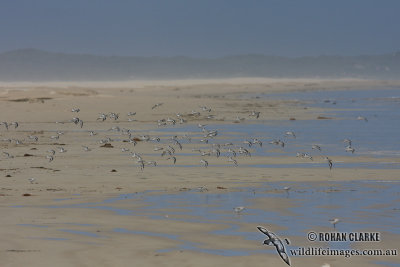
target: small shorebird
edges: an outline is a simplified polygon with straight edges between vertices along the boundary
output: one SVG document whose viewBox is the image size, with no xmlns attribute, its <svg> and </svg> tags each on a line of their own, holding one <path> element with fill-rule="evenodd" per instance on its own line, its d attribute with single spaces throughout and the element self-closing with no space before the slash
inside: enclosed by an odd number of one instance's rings
<svg viewBox="0 0 400 267">
<path fill-rule="evenodd" d="M 135 147 L 137 145 L 137 141 L 133 138 L 131 139 L 129 139 L 129 143 L 132 143 Z"/>
<path fill-rule="evenodd" d="M 214 119 L 215 117 L 216 116 L 211 114 L 207 116 L 206 119 Z"/>
<path fill-rule="evenodd" d="M 218 131 L 214 130 L 212 131 L 208 131 L 206 135 L 203 137 L 214 137 L 218 135 Z"/>
<path fill-rule="evenodd" d="M 78 108 L 73 108 L 72 107 L 71 112 L 76 112 L 76 113 L 80 112 L 80 109 Z"/>
<path fill-rule="evenodd" d="M 233 162 L 233 163 L 237 168 L 238 164 L 237 161 L 231 157 L 228 157 L 228 162 Z"/>
<path fill-rule="evenodd" d="M 137 161 L 142 161 L 142 158 L 140 154 L 139 156 L 139 154 L 135 152 L 131 152 L 131 156 L 137 159 L 139 160 Z"/>
<path fill-rule="evenodd" d="M 351 152 L 353 154 L 355 151 L 354 147 L 353 149 L 350 145 L 346 147 L 345 150 L 347 152 Z"/>
<path fill-rule="evenodd" d="M 237 206 L 239 207 L 236 207 L 233 209 L 235 213 L 239 214 L 246 208 L 242 206 Z"/>
<path fill-rule="evenodd" d="M 176 157 L 174 156 L 170 157 L 168 157 L 167 160 L 172 159 L 173 160 L 173 164 L 176 164 Z"/>
<path fill-rule="evenodd" d="M 59 139 L 59 135 L 54 135 L 56 136 L 50 136 L 50 139 L 54 139 L 58 140 Z"/>
<path fill-rule="evenodd" d="M 119 114 L 118 113 L 110 112 L 109 114 L 109 118 L 111 118 L 115 120 L 118 120 L 119 116 Z"/>
<path fill-rule="evenodd" d="M 6 122 L 1 122 L 0 125 L 4 125 L 7 131 L 9 128 L 9 124 Z"/>
<path fill-rule="evenodd" d="M 313 160 L 313 158 L 310 154 L 306 153 L 301 153 L 297 152 L 296 155 L 296 157 L 307 158 L 311 160 Z"/>
<path fill-rule="evenodd" d="M 36 136 L 29 135 L 28 138 L 34 140 L 36 143 L 38 141 L 38 137 Z"/>
<path fill-rule="evenodd" d="M 166 155 L 168 153 L 171 157 L 173 153 L 172 154 L 171 150 L 167 149 L 165 150 L 163 150 L 163 152 L 161 154 L 162 157 Z"/>
<path fill-rule="evenodd" d="M 316 144 L 312 145 L 312 149 L 318 150 L 321 151 L 321 147 L 318 145 L 314 145 Z"/>
<path fill-rule="evenodd" d="M 211 112 L 211 108 L 207 108 L 206 106 L 202 106 L 200 107 L 202 110 L 203 111 Z"/>
<path fill-rule="evenodd" d="M 357 119 L 358 120 L 365 120 L 363 121 L 368 122 L 368 119 L 366 117 L 362 116 L 358 116 Z"/>
<path fill-rule="evenodd" d="M 245 120 L 245 118 L 242 118 L 237 115 L 234 121 L 232 122 L 236 123 L 240 123 L 240 122 Z"/>
<path fill-rule="evenodd" d="M 192 110 L 190 114 L 192 116 L 193 116 L 197 117 L 201 115 L 200 112 L 199 112 Z"/>
<path fill-rule="evenodd" d="M 33 184 L 35 182 L 35 178 L 30 178 L 28 179 L 31 184 Z"/>
<path fill-rule="evenodd" d="M 136 115 L 136 112 L 128 112 L 127 116 L 132 116 Z"/>
<path fill-rule="evenodd" d="M 153 141 L 159 142 L 162 140 L 158 137 L 152 137 L 148 140 Z"/>
<path fill-rule="evenodd" d="M 292 187 L 288 187 L 287 186 L 283 187 L 283 189 L 284 190 L 288 193 L 291 188 Z"/>
<path fill-rule="evenodd" d="M 253 116 L 257 118 L 255 119 L 258 119 L 260 115 L 260 112 L 254 111 L 253 110 L 249 116 Z"/>
<path fill-rule="evenodd" d="M 330 170 L 332 169 L 333 165 L 333 164 L 332 160 L 327 157 L 326 158 L 326 159 L 328 162 Z"/>
<path fill-rule="evenodd" d="M 335 230 L 336 224 L 340 222 L 340 219 L 336 218 L 332 219 L 330 219 L 329 221 L 333 226 Z"/>
<path fill-rule="evenodd" d="M 77 117 L 75 117 L 71 119 L 70 122 L 72 122 L 77 125 L 80 121 L 81 120 Z"/>
<path fill-rule="evenodd" d="M 208 166 L 208 161 L 207 161 L 203 159 L 200 160 L 201 165 L 207 168 Z"/>
<path fill-rule="evenodd" d="M 250 148 L 252 146 L 252 142 L 247 140 L 243 141 L 243 143 L 248 145 Z"/>
<path fill-rule="evenodd" d="M 246 149 L 242 147 L 239 147 L 238 153 L 241 154 L 243 154 L 247 156 L 251 157 L 251 153 Z"/>
<path fill-rule="evenodd" d="M 154 109 L 164 104 L 162 103 L 158 103 L 154 105 L 153 105 L 151 109 Z"/>
<path fill-rule="evenodd" d="M 143 172 L 144 169 L 144 165 L 145 167 L 144 162 L 140 157 L 137 161 L 137 163 L 139 163 L 140 168 Z"/>
<path fill-rule="evenodd" d="M 50 155 L 48 155 L 47 154 L 46 159 L 48 159 L 50 163 L 51 162 L 54 160 L 54 157 Z"/>
<path fill-rule="evenodd" d="M 103 113 L 100 113 L 99 117 L 96 119 L 99 120 L 105 121 L 107 119 L 107 115 Z"/>
<path fill-rule="evenodd" d="M 252 140 L 252 144 L 258 144 L 261 148 L 262 146 L 262 142 L 259 140 L 255 138 Z"/>
<path fill-rule="evenodd" d="M 278 139 L 276 139 L 274 140 L 268 143 L 271 144 L 277 145 L 283 147 L 285 146 L 285 143 L 282 141 Z"/>
<path fill-rule="evenodd" d="M 203 186 L 201 186 L 196 189 L 200 192 L 208 191 L 207 187 Z"/>
<path fill-rule="evenodd" d="M 166 121 L 167 122 L 173 123 L 171 124 L 174 125 L 176 124 L 176 120 L 169 117 L 168 117 Z"/>
<path fill-rule="evenodd" d="M 168 145 L 168 148 L 173 155 L 175 152 L 175 150 L 172 146 Z"/>
<path fill-rule="evenodd" d="M 111 127 L 108 131 L 113 131 L 120 132 L 121 131 L 120 127 L 116 126 Z"/>
<path fill-rule="evenodd" d="M 22 141 L 17 139 L 12 139 L 15 141 L 16 145 L 19 145 L 24 143 Z"/>
<path fill-rule="evenodd" d="M 68 151 L 66 150 L 62 147 L 58 147 L 59 151 L 59 153 L 64 153 Z"/>
<path fill-rule="evenodd" d="M 289 192 L 291 188 L 286 186 L 282 189 L 285 191 L 286 191 L 287 197 L 288 199 L 289 195 Z"/>
<path fill-rule="evenodd" d="M 13 122 L 9 125 L 14 125 L 15 130 L 17 127 L 18 129 L 19 123 L 17 122 Z"/>
<path fill-rule="evenodd" d="M 147 160 L 146 165 L 150 165 L 157 166 L 157 162 L 155 161 L 148 161 Z"/>
<path fill-rule="evenodd" d="M 292 136 L 293 138 L 297 138 L 296 137 L 295 133 L 291 131 L 287 131 L 285 134 L 285 136 Z"/>
<path fill-rule="evenodd" d="M 343 140 L 343 143 L 347 143 L 349 147 L 350 145 L 351 147 L 352 141 L 351 140 L 346 138 L 346 139 Z"/>
<path fill-rule="evenodd" d="M 210 156 L 211 154 L 211 152 L 209 151 L 207 152 L 203 151 L 202 153 L 201 151 L 201 156 Z"/>
<path fill-rule="evenodd" d="M 14 158 L 14 156 L 13 156 L 7 152 L 3 152 L 4 155 L 8 158 Z"/>
<path fill-rule="evenodd" d="M 82 146 L 83 150 L 86 152 L 88 152 L 92 150 L 90 148 L 86 146 Z"/>
</svg>

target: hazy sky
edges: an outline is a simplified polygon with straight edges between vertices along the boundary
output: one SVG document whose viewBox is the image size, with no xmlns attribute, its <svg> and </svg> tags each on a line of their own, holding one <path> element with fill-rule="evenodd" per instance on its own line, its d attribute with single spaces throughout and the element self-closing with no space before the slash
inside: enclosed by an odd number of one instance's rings
<svg viewBox="0 0 400 267">
<path fill-rule="evenodd" d="M 58 52 L 86 53 L 106 55 L 161 56 L 173 56 L 180 55 L 200 57 L 216 57 L 235 54 L 259 54 L 289 56 L 318 55 L 350 55 L 390 53 L 400 50 L 400 0 L 394 0 L 271 0 L 145 0 L 139 1 L 115 0 L 0 0 L 0 52 L 23 48 L 34 48 Z"/>
</svg>

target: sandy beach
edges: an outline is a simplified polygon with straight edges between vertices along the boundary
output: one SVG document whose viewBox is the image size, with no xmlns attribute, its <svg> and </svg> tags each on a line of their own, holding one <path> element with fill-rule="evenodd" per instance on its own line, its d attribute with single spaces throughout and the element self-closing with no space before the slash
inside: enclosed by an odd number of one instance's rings
<svg viewBox="0 0 400 267">
<path fill-rule="evenodd" d="M 287 131 L 291 130 L 290 123 L 329 121 L 343 119 L 329 112 L 333 107 L 314 106 L 300 99 L 268 97 L 268 94 L 325 91 L 341 91 L 389 88 L 399 89 L 400 81 L 357 80 L 287 79 L 238 78 L 234 79 L 162 81 L 20 83 L 0 83 L 0 122 L 7 122 L 8 131 L 3 123 L 0 127 L 1 212 L 0 247 L 1 266 L 246 266 L 286 266 L 272 247 L 262 245 L 263 237 L 255 227 L 264 221 L 248 222 L 230 208 L 225 211 L 229 219 L 205 222 L 197 219 L 196 215 L 176 212 L 181 208 L 159 207 L 154 212 L 145 198 L 181 194 L 231 196 L 248 188 L 261 189 L 260 194 L 273 195 L 271 199 L 263 197 L 253 200 L 250 208 L 273 212 L 282 212 L 282 216 L 294 216 L 291 209 L 302 203 L 289 195 L 311 190 L 319 183 L 358 181 L 399 181 L 399 168 L 374 167 L 390 163 L 392 167 L 400 165 L 400 157 L 395 154 L 381 158 L 369 152 L 328 155 L 333 161 L 332 171 L 323 156 L 316 152 L 312 161 L 284 151 L 300 146 L 294 138 L 281 136 L 286 143 L 285 149 L 268 143 L 278 136 L 266 132 L 261 136 L 247 136 L 263 140 L 263 146 L 246 146 L 233 130 L 221 130 L 217 127 L 241 126 L 245 129 L 259 124 L 288 125 Z M 377 266 L 377 262 L 399 263 L 399 257 L 369 256 L 348 258 L 335 256 L 291 257 L 292 266 L 321 266 L 327 262 L 332 266 Z M 225 144 L 228 138 L 249 150 L 253 156 L 237 155 L 237 168 L 229 161 L 227 156 L 195 155 L 194 149 L 211 150 L 213 144 Z M 381 248 L 396 249 L 400 241 L 400 235 L 381 229 L 370 229 L 368 225 L 362 231 L 380 231 L 385 239 L 376 246 L 366 243 L 357 243 L 357 248 Z M 257 240 L 247 239 L 240 235 L 211 234 L 226 229 L 226 221 L 231 221 L 243 232 L 253 232 Z M 322 246 L 308 241 L 306 232 L 288 237 L 295 247 Z M 280 184 L 287 182 L 295 184 L 310 183 L 309 189 L 292 188 L 287 197 Z M 218 130 L 218 135 L 210 138 L 209 144 L 202 143 L 203 133 L 198 124 L 205 125 L 205 131 Z M 145 165 L 143 171 L 131 152 L 139 153 L 146 162 L 157 161 L 157 166 Z M 159 156 L 169 145 L 176 150 L 176 164 L 172 164 L 172 155 Z M 283 231 L 285 227 L 278 222 L 266 225 L 275 232 Z M 98 119 L 101 112 L 108 115 L 112 112 L 120 116 L 116 120 L 109 117 L 104 121 Z M 332 225 L 327 221 L 314 231 L 332 231 Z M 235 255 L 218 255 L 217 250 L 247 252 Z M 70 121 L 74 116 L 83 121 L 83 127 Z M 52 162 L 48 158 L 50 149 L 56 150 Z M 183 150 L 170 138 L 174 136 L 182 144 Z M 162 140 L 142 140 L 144 135 Z M 157 121 L 166 119 L 166 125 L 158 126 Z M 200 162 L 201 158 L 208 161 L 207 169 Z M 260 112 L 259 119 L 251 115 L 253 111 Z M 381 214 L 398 218 L 397 209 L 395 214 Z M 337 146 L 345 147 L 337 137 Z M 106 146 L 99 141 L 109 138 Z M 80 108 L 78 113 L 70 112 L 74 108 Z M 128 140 L 136 138 L 136 146 Z M 190 143 L 185 135 L 193 136 Z M 199 208 L 208 205 L 198 202 Z M 124 209 L 135 213 L 124 214 Z M 19 122 L 17 128 L 11 122 Z M 83 151 L 85 145 L 91 151 Z M 317 164 L 309 168 L 305 164 Z M 137 112 L 129 117 L 128 112 Z M 398 206 L 398 199 L 392 203 Z"/>
</svg>

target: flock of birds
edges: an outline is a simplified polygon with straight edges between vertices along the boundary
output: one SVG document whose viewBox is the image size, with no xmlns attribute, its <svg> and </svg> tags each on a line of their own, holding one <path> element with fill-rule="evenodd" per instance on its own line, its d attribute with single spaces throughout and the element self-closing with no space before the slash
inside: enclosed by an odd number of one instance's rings
<svg viewBox="0 0 400 267">
<path fill-rule="evenodd" d="M 236 167 L 238 166 L 238 156 L 244 156 L 251 157 L 251 149 L 256 146 L 263 147 L 263 142 L 256 138 L 250 138 L 245 140 L 240 144 L 235 144 L 231 142 L 221 143 L 215 141 L 215 137 L 219 136 L 219 131 L 208 129 L 207 124 L 197 124 L 200 132 L 192 135 L 186 134 L 181 136 L 173 135 L 165 140 L 161 140 L 159 136 L 151 136 L 147 134 L 136 135 L 132 129 L 120 128 L 117 124 L 107 130 L 104 138 L 97 140 L 98 143 L 105 147 L 113 147 L 111 143 L 119 141 L 132 144 L 133 148 L 124 147 L 120 148 L 123 153 L 130 153 L 142 171 L 147 166 L 157 166 L 157 160 L 146 160 L 142 154 L 135 151 L 131 151 L 139 142 L 144 143 L 155 143 L 153 151 L 161 154 L 159 155 L 174 164 L 177 164 L 177 150 L 182 151 L 184 143 L 191 143 L 193 147 L 192 139 L 197 138 L 200 145 L 201 146 L 192 148 L 191 153 L 200 155 L 201 159 L 199 161 L 200 166 L 207 168 L 209 164 L 210 157 L 214 156 L 218 158 L 222 155 L 227 156 L 227 162 Z M 201 112 L 205 113 L 202 118 L 211 119 L 216 116 L 211 113 L 212 109 L 205 106 L 200 106 L 200 111 L 193 110 L 187 114 L 176 113 L 176 118 L 170 117 L 157 120 L 157 127 L 186 123 L 189 118 L 200 119 Z M 282 149 L 284 148 L 289 138 L 296 139 L 296 134 L 292 131 L 288 131 L 283 134 L 283 142 L 280 138 L 269 141 L 269 144 L 274 145 Z M 55 158 L 57 153 L 66 153 L 67 149 L 62 146 L 59 146 L 48 149 L 45 158 L 51 163 Z M 120 117 L 119 113 L 111 112 L 109 113 L 100 113 L 96 120 L 102 122 L 109 120 L 116 122 Z M 327 156 L 322 154 L 322 149 L 320 145 L 313 144 L 310 149 L 318 152 L 318 156 L 322 157 L 328 164 L 330 170 L 333 166 L 333 161 Z M 56 124 L 65 124 L 69 123 L 77 125 L 81 130 L 84 126 L 84 121 L 76 115 L 72 119 L 64 121 L 57 121 Z M 44 138 L 49 138 L 57 142 L 66 133 L 62 131 L 56 131 L 56 133 Z M 345 147 L 345 151 L 354 153 L 355 150 L 350 139 L 344 139 Z M 19 122 L 1 122 L 0 125 L 4 125 L 5 130 L 8 131 L 12 125 L 16 130 L 19 126 Z M 308 152 L 297 152 L 296 156 L 303 159 L 307 159 L 313 161 L 314 157 Z M 21 145 L 27 141 L 13 138 L 4 138 L 2 142 L 15 142 L 16 145 Z M 35 143 L 39 142 L 39 136 L 32 134 L 27 136 L 28 142 Z M 248 117 L 260 118 L 260 111 L 251 111 Z M 129 122 L 137 120 L 132 118 L 136 115 L 136 112 L 130 112 L 126 114 Z M 100 135 L 100 133 L 93 130 L 87 130 L 88 134 L 93 137 Z M 82 145 L 83 151 L 88 152 L 94 150 L 88 145 Z M 110 131 L 114 136 L 119 134 L 124 137 L 118 140 L 111 138 Z M 79 113 L 81 109 L 76 107 L 71 109 L 71 113 Z M 159 107 L 164 103 L 157 103 L 150 108 L 153 110 Z M 14 158 L 9 152 L 4 151 L 3 154 L 8 158 Z M 238 115 L 234 122 L 242 121 L 246 118 L 240 118 Z"/>
<path fill-rule="evenodd" d="M 190 144 L 192 154 L 200 156 L 199 165 L 207 168 L 212 157 L 218 157 L 225 156 L 230 164 L 235 167 L 239 166 L 238 159 L 240 156 L 251 157 L 252 150 L 255 147 L 263 148 L 263 142 L 257 138 L 250 138 L 242 141 L 242 143 L 222 142 L 218 142 L 219 131 L 214 129 L 209 129 L 206 124 L 197 124 L 199 131 L 191 134 L 185 134 L 181 136 L 173 135 L 167 138 L 145 134 L 139 134 L 131 129 L 121 128 L 116 124 L 105 131 L 85 130 L 83 129 L 85 125 L 83 120 L 77 116 L 81 111 L 79 107 L 74 107 L 69 112 L 78 114 L 68 120 L 54 122 L 57 124 L 73 124 L 84 133 L 95 139 L 91 144 L 99 144 L 103 147 L 115 147 L 111 144 L 118 142 L 123 145 L 120 148 L 122 153 L 128 153 L 134 160 L 137 165 L 142 171 L 148 166 L 158 166 L 157 160 L 149 160 L 145 158 L 150 154 L 143 154 L 135 151 L 138 143 L 149 143 L 153 144 L 153 154 L 158 152 L 160 157 L 176 165 L 178 156 L 177 150 L 182 151 L 184 147 Z M 168 117 L 157 120 L 157 127 L 168 126 L 185 123 L 193 117 L 193 121 L 203 119 L 209 120 L 215 118 L 211 108 L 204 106 L 200 106 L 200 110 L 193 110 L 189 113 L 185 114 L 175 113 L 176 117 Z M 51 132 L 50 136 L 39 136 L 34 133 L 27 135 L 27 139 L 4 138 L 1 142 L 10 143 L 14 142 L 17 146 L 27 144 L 27 146 L 36 144 L 42 139 L 51 140 L 58 142 L 68 131 L 59 131 Z M 66 146 L 56 143 L 55 146 L 47 150 L 44 156 L 49 162 L 53 162 L 56 158 L 57 154 L 68 153 Z M 296 139 L 296 133 L 292 131 L 286 131 L 283 135 L 283 139 L 276 139 L 268 141 L 268 143 L 282 149 L 284 148 L 289 139 Z M 100 113 L 95 122 L 103 122 L 107 121 L 116 122 L 120 119 L 120 114 L 113 112 L 107 113 Z M 329 157 L 322 154 L 322 149 L 320 145 L 313 144 L 310 149 L 317 152 L 319 156 L 326 160 L 330 170 L 333 166 L 333 162 Z M 11 132 L 12 128 L 16 129 L 21 125 L 17 122 L 1 122 L 0 126 L 3 125 L 6 132 Z M 345 151 L 353 153 L 355 152 L 350 139 L 344 139 Z M 315 159 L 310 153 L 298 152 L 297 157 L 313 161 Z M 136 121 L 136 112 L 128 112 L 126 115 L 128 122 Z M 252 111 L 247 115 L 258 120 L 261 112 L 257 111 Z M 87 153 L 93 151 L 93 148 L 88 145 L 82 145 L 82 150 Z M 235 213 L 240 214 L 246 207 L 239 206 L 234 208 Z M 7 158 L 15 158 L 7 150 L 1 153 Z M 163 103 L 157 103 L 150 108 L 153 110 L 163 105 Z M 233 122 L 237 123 L 246 119 L 238 116 Z M 331 222 L 335 228 L 339 220 L 334 218 Z M 286 187 L 282 189 L 288 194 L 291 187 Z M 37 180 L 34 178 L 29 178 L 29 182 L 33 184 Z M 130 144 L 128 148 L 126 144 Z"/>
</svg>

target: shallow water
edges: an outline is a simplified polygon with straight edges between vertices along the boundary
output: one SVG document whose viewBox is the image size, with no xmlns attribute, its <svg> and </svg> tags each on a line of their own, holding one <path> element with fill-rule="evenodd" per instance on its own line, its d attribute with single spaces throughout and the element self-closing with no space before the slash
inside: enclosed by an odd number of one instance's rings
<svg viewBox="0 0 400 267">
<path fill-rule="evenodd" d="M 257 138 L 263 142 L 263 147 L 253 145 L 250 149 L 252 154 L 262 156 L 296 155 L 297 152 L 308 153 L 316 157 L 322 156 L 358 156 L 391 157 L 400 157 L 400 141 L 398 137 L 400 133 L 400 89 L 384 89 L 380 90 L 323 91 L 277 94 L 266 94 L 261 97 L 280 99 L 297 99 L 301 105 L 327 108 L 326 114 L 319 114 L 333 119 L 323 119 L 284 121 L 272 121 L 252 120 L 252 123 L 222 124 L 214 124 L 205 128 L 219 131 L 218 137 L 223 136 L 223 142 L 231 142 L 244 146 L 243 141 Z M 174 127 L 175 131 L 190 133 L 194 138 L 192 142 L 197 143 L 202 134 L 196 125 L 187 125 Z M 352 139 L 352 147 L 356 149 L 354 154 L 344 151 L 347 144 L 343 143 L 343 139 Z M 275 139 L 279 139 L 285 142 L 285 147 L 282 148 L 268 143 Z M 310 149 L 313 144 L 321 145 L 322 151 L 320 152 Z M 295 132 L 296 138 L 284 135 L 288 131 Z M 162 128 L 158 130 L 160 133 L 172 130 L 170 128 Z M 369 121 L 357 120 L 357 116 L 364 116 Z M 221 143 L 221 139 L 210 140 L 210 143 Z M 316 119 L 318 114 L 314 114 Z"/>
<path fill-rule="evenodd" d="M 260 225 L 272 230 L 278 225 L 280 230 L 274 232 L 282 237 L 291 237 L 296 236 L 302 238 L 306 241 L 306 236 L 309 231 L 325 231 L 353 232 L 368 231 L 381 232 L 383 236 L 383 241 L 391 234 L 400 234 L 398 223 L 400 219 L 400 181 L 360 181 L 338 182 L 271 182 L 261 183 L 255 187 L 241 188 L 233 192 L 211 193 L 197 189 L 168 193 L 160 191 L 148 191 L 143 193 L 125 194 L 99 202 L 68 205 L 62 205 L 58 199 L 56 204 L 45 207 L 51 209 L 70 208 L 107 210 L 114 212 L 109 216 L 145 216 L 154 220 L 174 220 L 189 223 L 193 222 L 217 225 L 222 225 L 224 229 L 216 231 L 210 231 L 208 235 L 227 236 L 238 236 L 256 242 L 262 242 L 264 237 L 255 227 Z M 213 254 L 229 256 L 265 253 L 263 249 L 253 251 L 249 250 L 231 249 L 203 249 L 202 244 L 189 241 L 182 236 L 162 231 L 162 227 L 158 227 L 155 231 L 137 231 L 130 229 L 114 228 L 113 232 L 128 234 L 137 234 L 152 237 L 161 237 L 181 242 L 176 248 L 160 251 L 165 252 L 173 250 L 190 250 Z M 106 234 L 100 235 L 87 230 L 94 225 L 73 223 L 74 229 L 68 229 L 68 223 L 64 223 L 59 231 L 82 235 L 95 238 L 106 236 Z M 352 245 L 348 242 L 331 242 L 327 244 L 330 248 L 350 249 Z M 242 224 L 249 224 L 254 225 L 254 231 L 250 232 L 242 230 Z M 341 220 L 334 229 L 328 221 L 333 218 L 337 218 Z M 46 226 L 28 225 L 20 225 L 26 227 L 39 227 L 46 237 Z M 238 206 L 244 206 L 245 210 L 238 214 L 232 210 Z M 279 201 L 284 201 L 291 204 L 286 207 L 279 207 Z M 129 200 L 133 201 L 135 208 L 129 208 Z M 137 201 L 144 203 L 143 207 L 137 208 Z M 76 226 L 85 226 L 84 230 L 76 230 Z M 118 208 L 121 200 L 124 204 L 124 209 Z M 282 189 L 286 186 L 291 188 L 288 192 Z M 292 244 L 287 248 L 296 248 L 296 244 Z M 267 204 L 263 208 L 259 201 Z M 272 206 L 267 203 L 271 201 L 276 204 Z M 275 253 L 272 249 L 267 253 Z"/>
</svg>

